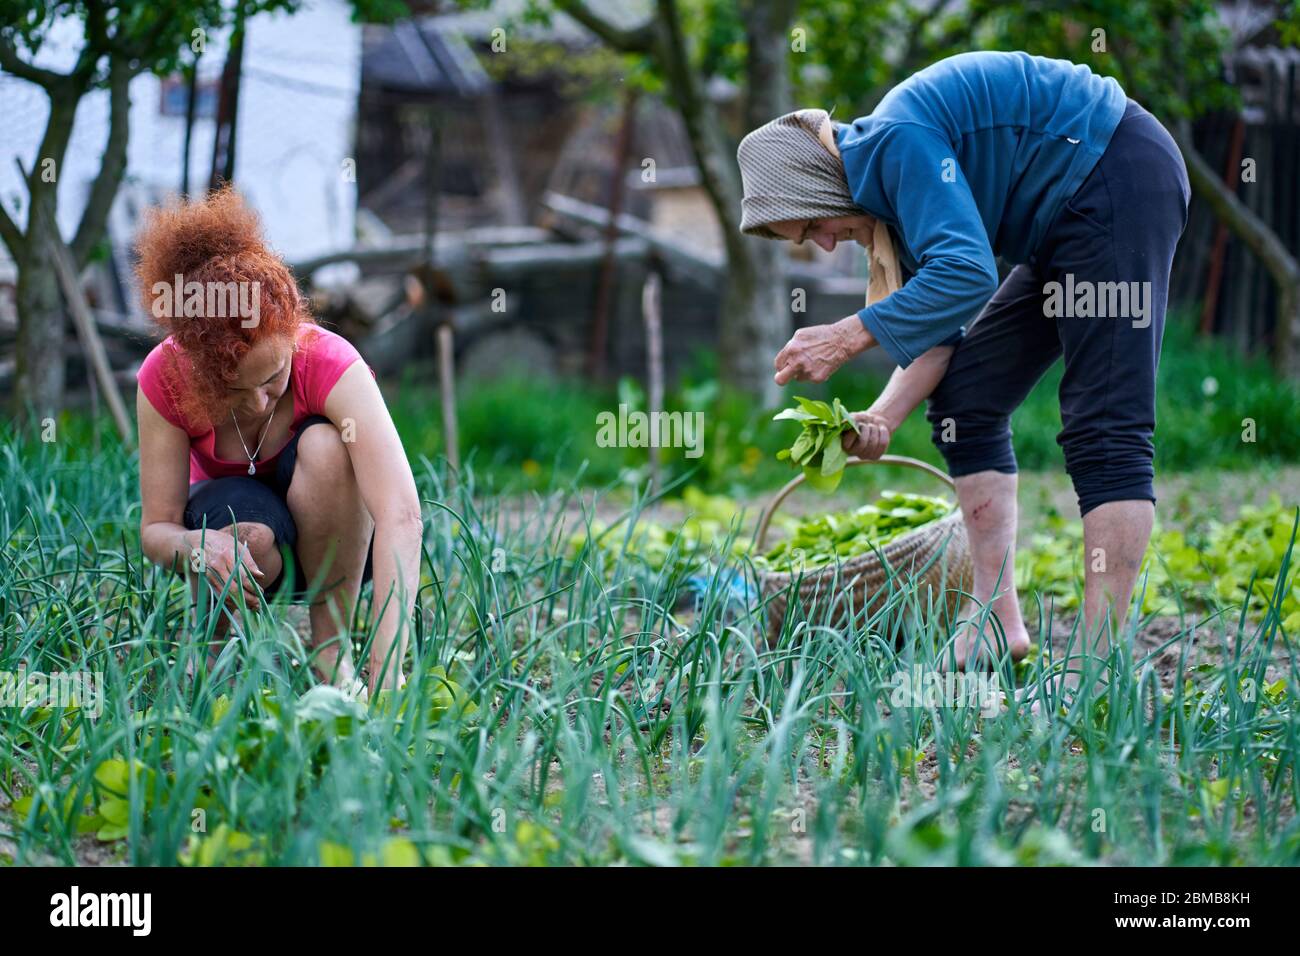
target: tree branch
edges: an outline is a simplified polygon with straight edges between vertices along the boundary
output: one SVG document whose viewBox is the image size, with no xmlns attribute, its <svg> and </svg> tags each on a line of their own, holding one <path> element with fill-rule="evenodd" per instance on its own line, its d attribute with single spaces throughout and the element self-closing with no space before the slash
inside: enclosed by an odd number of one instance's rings
<svg viewBox="0 0 1300 956">
<path fill-rule="evenodd" d="M 595 35 L 610 47 L 625 53 L 648 53 L 652 50 L 655 40 L 655 33 L 652 19 L 632 29 L 620 28 L 601 17 L 589 8 L 583 0 L 554 0 L 556 7 Z"/>
<path fill-rule="evenodd" d="M 125 173 L 129 127 L 129 85 L 134 73 L 123 59 L 113 56 L 110 66 L 110 127 L 101 166 L 93 185 L 77 231 L 69 247 L 78 268 L 83 268 L 92 249 L 102 236 L 112 204 Z"/>
<path fill-rule="evenodd" d="M 25 244 L 24 236 L 1 202 L 0 204 L 0 238 L 8 249 L 11 257 L 17 262 L 20 258 L 20 254 Z"/>
<path fill-rule="evenodd" d="M 704 94 L 691 64 L 675 0 L 658 0 L 659 41 L 657 51 L 659 64 L 684 125 L 701 177 L 701 184 L 714 205 L 721 223 L 730 262 L 743 267 L 744 261 L 739 232 L 730 226 L 739 221 L 742 196 L 742 187 L 733 144 L 729 141 L 714 105 Z"/>
<path fill-rule="evenodd" d="M 67 78 L 64 74 L 38 67 L 23 60 L 11 40 L 0 37 L 0 68 L 13 75 L 41 86 L 49 90 L 63 83 Z"/>
<path fill-rule="evenodd" d="M 1190 183 L 1194 190 L 1203 197 L 1218 219 L 1225 223 L 1261 260 L 1278 283 L 1295 285 L 1300 282 L 1300 265 L 1273 229 L 1234 194 L 1189 141 L 1179 136 L 1175 136 L 1187 166 Z"/>
<path fill-rule="evenodd" d="M 105 11 L 101 0 L 87 0 L 87 11 L 84 23 L 84 42 L 71 75 L 81 78 L 81 83 L 89 83 L 94 76 L 96 65 L 104 51 L 102 44 L 108 41 L 106 30 Z"/>
</svg>

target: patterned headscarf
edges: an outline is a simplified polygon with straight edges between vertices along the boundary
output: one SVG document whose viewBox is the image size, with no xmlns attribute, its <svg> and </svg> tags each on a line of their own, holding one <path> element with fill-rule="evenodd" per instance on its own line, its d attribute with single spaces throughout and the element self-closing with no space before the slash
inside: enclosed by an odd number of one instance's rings
<svg viewBox="0 0 1300 956">
<path fill-rule="evenodd" d="M 772 239 L 782 239 L 767 226 L 775 222 L 824 218 L 864 214 L 864 210 L 854 202 L 849 190 L 841 160 L 832 154 L 818 138 L 823 123 L 830 122 L 829 113 L 819 109 L 803 109 L 781 116 L 750 132 L 740 143 L 737 156 L 743 184 L 741 231 L 746 234 Z"/>
</svg>

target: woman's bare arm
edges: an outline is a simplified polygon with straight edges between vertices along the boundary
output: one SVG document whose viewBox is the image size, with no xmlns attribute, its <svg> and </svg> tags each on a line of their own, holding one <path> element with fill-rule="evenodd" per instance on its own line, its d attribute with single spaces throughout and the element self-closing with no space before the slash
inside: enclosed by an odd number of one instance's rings
<svg viewBox="0 0 1300 956">
<path fill-rule="evenodd" d="M 188 531 L 182 523 L 188 497 L 189 439 L 185 432 L 168 422 L 154 407 L 142 390 L 137 389 L 137 419 L 140 443 L 141 539 L 143 554 L 156 564 L 184 571 L 190 560 L 192 546 Z"/>
<path fill-rule="evenodd" d="M 137 390 L 137 422 L 140 439 L 141 547 L 146 557 L 158 565 L 184 573 L 201 572 L 208 576 L 215 587 L 221 588 L 234 570 L 236 549 L 244 566 L 256 576 L 262 574 L 246 546 L 223 530 L 191 531 L 182 524 L 189 491 L 189 439 L 186 433 L 163 418 L 142 391 Z M 239 580 L 250 608 L 260 604 L 255 585 L 241 573 Z M 194 563 L 196 552 L 201 554 L 201 561 Z"/>
</svg>

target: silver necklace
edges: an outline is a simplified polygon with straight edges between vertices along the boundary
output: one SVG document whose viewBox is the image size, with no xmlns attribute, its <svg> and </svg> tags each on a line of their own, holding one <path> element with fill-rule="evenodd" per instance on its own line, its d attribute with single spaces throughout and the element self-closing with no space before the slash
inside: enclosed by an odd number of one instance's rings
<svg viewBox="0 0 1300 956">
<path fill-rule="evenodd" d="M 278 401 L 262 430 L 262 433 L 255 450 L 250 454 L 244 441 L 233 408 L 231 410 L 232 422 L 234 422 L 239 439 L 249 460 L 248 475 L 252 476 L 256 474 L 255 458 L 260 454 L 260 449 L 269 430 L 269 426 L 278 410 Z"/>
</svg>

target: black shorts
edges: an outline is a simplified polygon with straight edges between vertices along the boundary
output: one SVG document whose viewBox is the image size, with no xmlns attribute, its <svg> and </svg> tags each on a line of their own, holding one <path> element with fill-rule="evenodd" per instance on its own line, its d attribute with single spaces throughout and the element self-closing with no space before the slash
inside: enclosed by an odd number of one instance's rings
<svg viewBox="0 0 1300 956">
<path fill-rule="evenodd" d="M 1113 500 L 1155 499 L 1153 480 L 1156 377 L 1165 317 L 1168 284 L 1175 248 L 1186 224 L 1190 191 L 1185 166 L 1174 141 L 1154 117 L 1132 101 L 1096 166 L 1058 216 L 1029 262 L 1015 266 L 952 354 L 945 376 L 930 398 L 928 413 L 934 440 L 954 477 L 990 470 L 1013 474 L 1017 469 L 1011 438 L 1010 417 L 1049 367 L 1064 355 L 1065 370 L 1060 387 L 1061 432 L 1057 437 L 1083 513 Z M 1102 317 L 1070 317 L 1048 307 L 1052 287 L 1069 295 L 1077 280 L 1079 288 L 1146 291 L 1146 316 L 1124 311 Z"/>
<path fill-rule="evenodd" d="M 303 421 L 280 453 L 275 468 L 265 474 L 217 478 L 200 481 L 191 485 L 183 519 L 186 529 L 223 529 L 235 522 L 264 524 L 271 529 L 282 553 L 286 553 L 285 569 L 264 592 L 269 599 L 277 593 L 291 563 L 294 576 L 293 591 L 289 598 L 290 602 L 301 603 L 310 599 L 309 584 L 296 553 L 297 528 L 287 504 L 287 496 L 296 464 L 298 441 L 307 428 L 318 423 L 332 424 L 325 416 L 313 415 Z M 364 568 L 362 583 L 372 580 L 373 532 L 371 546 Z"/>
</svg>

